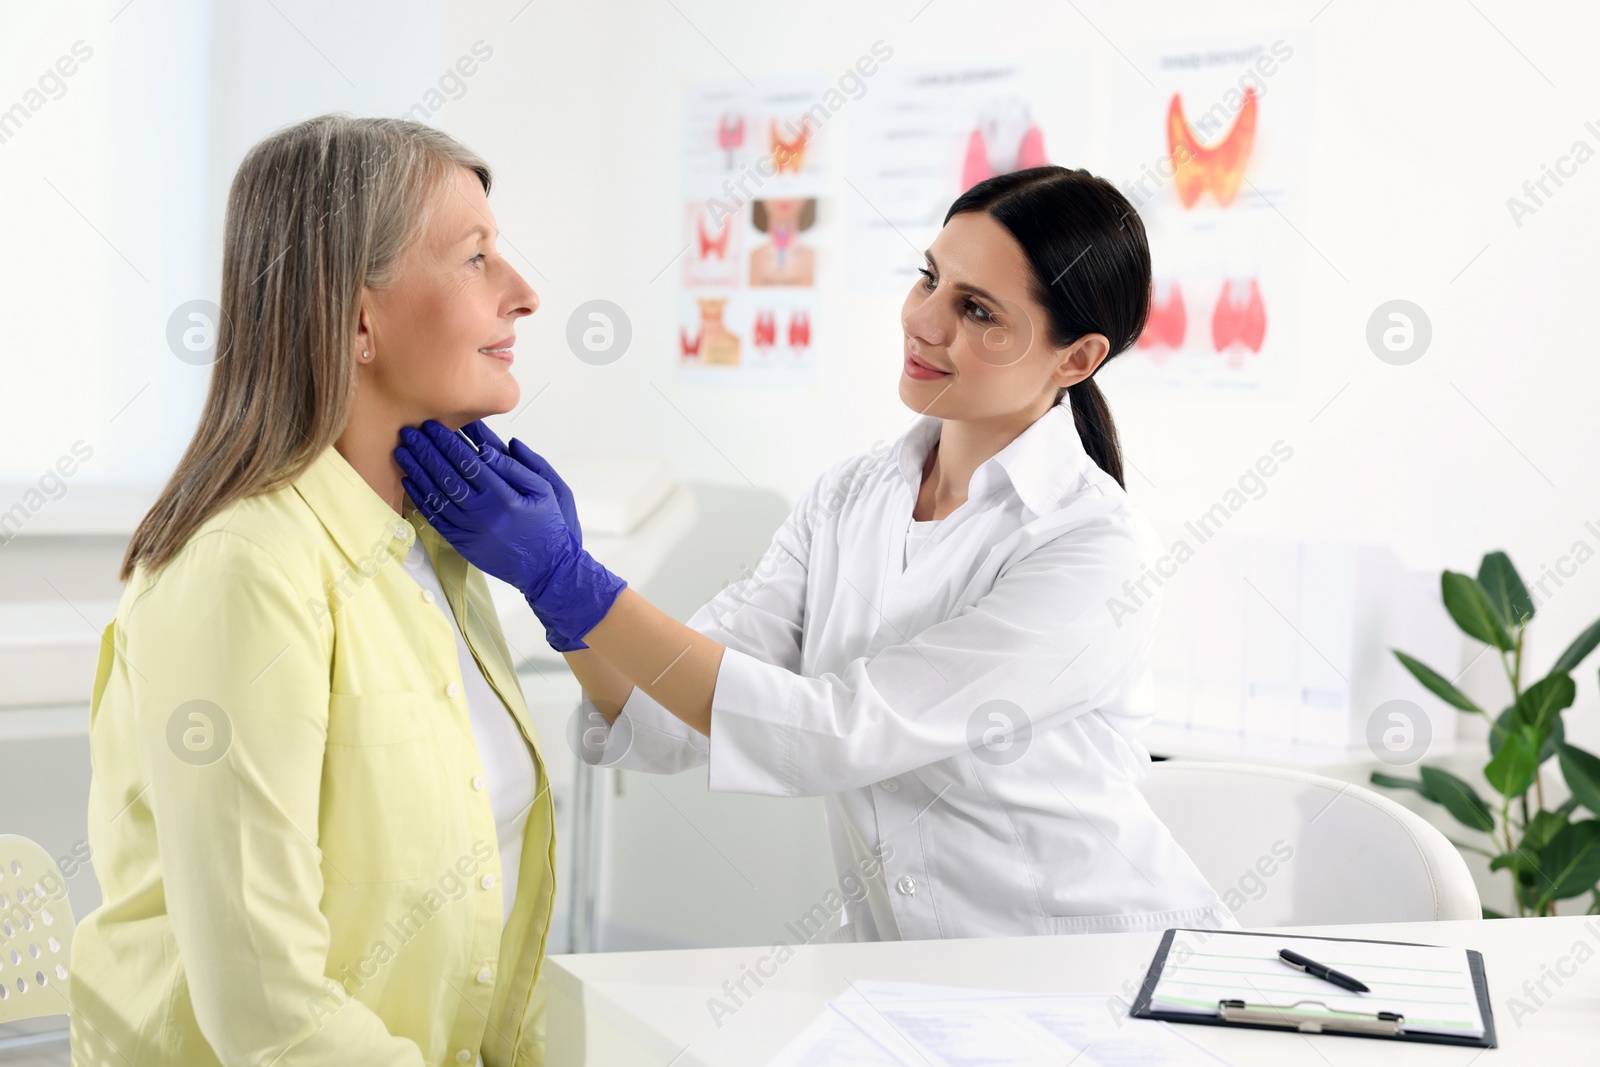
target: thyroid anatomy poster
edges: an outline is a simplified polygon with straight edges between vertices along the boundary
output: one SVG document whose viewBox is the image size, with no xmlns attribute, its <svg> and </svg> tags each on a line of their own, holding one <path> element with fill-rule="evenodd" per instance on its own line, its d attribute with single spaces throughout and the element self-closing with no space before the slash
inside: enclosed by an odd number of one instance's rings
<svg viewBox="0 0 1600 1067">
<path fill-rule="evenodd" d="M 749 82 L 734 80 L 700 83 L 689 88 L 685 119 L 683 230 L 686 246 L 679 256 L 677 363 L 680 381 L 699 384 L 798 385 L 810 381 L 815 367 L 813 326 L 819 281 L 825 268 L 820 251 L 828 213 L 824 189 L 829 137 L 825 81 L 807 77 Z"/>
<path fill-rule="evenodd" d="M 1315 252 L 1305 234 L 1311 119 L 1312 40 L 1303 32 L 1242 31 L 1229 37 L 1127 45 L 1114 59 L 1073 49 L 1030 57 L 882 66 L 844 118 L 833 118 L 823 77 L 704 82 L 687 93 L 676 350 L 680 381 L 736 384 L 807 384 L 816 368 L 822 286 L 871 298 L 904 298 L 954 198 L 988 177 L 1045 164 L 1087 169 L 1117 184 L 1136 210 L 1150 240 L 1153 280 L 1149 321 L 1135 345 L 1100 373 L 1115 388 L 1280 399 L 1290 395 L 1297 377 L 1302 279 Z M 846 255 L 830 258 L 838 229 Z"/>
<path fill-rule="evenodd" d="M 885 66 L 851 116 L 850 156 L 846 168 L 850 192 L 846 214 L 850 231 L 850 285 L 857 292 L 905 292 L 923 264 L 922 252 L 936 235 L 953 200 L 968 188 L 989 176 L 1049 163 L 1077 167 L 1085 165 L 1091 80 L 1086 56 L 1063 53 L 1031 61 L 954 63 L 899 67 Z"/>
<path fill-rule="evenodd" d="M 1129 50 L 1130 63 L 1118 70 L 1108 172 L 1138 211 L 1150 239 L 1154 280 L 1150 321 L 1135 347 L 1106 368 L 1103 375 L 1120 389 L 1235 391 L 1281 397 L 1292 387 L 1296 373 L 1302 267 L 1309 250 L 1292 221 L 1304 216 L 1311 74 L 1310 40 L 1304 36 L 1264 34 L 1233 39 L 1184 42 Z"/>
</svg>

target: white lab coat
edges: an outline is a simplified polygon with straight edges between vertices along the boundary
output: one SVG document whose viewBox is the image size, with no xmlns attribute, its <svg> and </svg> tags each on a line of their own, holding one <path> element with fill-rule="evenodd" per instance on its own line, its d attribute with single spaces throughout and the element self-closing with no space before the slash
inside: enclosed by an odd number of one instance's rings
<svg viewBox="0 0 1600 1067">
<path fill-rule="evenodd" d="M 1087 457 L 1066 397 L 973 474 L 966 502 L 945 518 L 907 568 L 901 562 L 925 461 L 943 421 L 923 415 L 891 447 L 834 463 L 800 499 L 752 576 L 728 586 L 687 622 L 726 647 L 713 696 L 710 738 L 691 730 L 638 687 L 584 758 L 603 766 L 671 773 L 708 761 L 710 789 L 780 796 L 823 795 L 851 939 L 872 940 L 1150 930 L 1179 926 L 1237 928 L 1237 923 L 1135 787 L 1150 759 L 1134 735 L 1153 716 L 1147 658 L 1159 603 L 1140 592 L 1136 611 L 1112 613 L 1110 600 L 1135 603 L 1126 589 L 1161 552 L 1157 537 L 1115 481 Z"/>
</svg>

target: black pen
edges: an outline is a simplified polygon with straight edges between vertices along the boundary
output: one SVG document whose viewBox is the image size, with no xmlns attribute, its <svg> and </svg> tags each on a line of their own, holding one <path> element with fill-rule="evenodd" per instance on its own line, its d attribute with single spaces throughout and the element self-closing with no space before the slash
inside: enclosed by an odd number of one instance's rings
<svg viewBox="0 0 1600 1067">
<path fill-rule="evenodd" d="M 1369 986 L 1349 976 L 1287 949 L 1283 949 L 1279 951 L 1279 958 L 1290 966 L 1354 992 L 1370 992 Z"/>
</svg>

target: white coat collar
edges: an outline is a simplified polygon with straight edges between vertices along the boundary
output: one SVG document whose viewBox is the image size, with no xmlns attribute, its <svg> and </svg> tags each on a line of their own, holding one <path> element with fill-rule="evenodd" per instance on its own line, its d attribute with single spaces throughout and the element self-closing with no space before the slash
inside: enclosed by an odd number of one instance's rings
<svg viewBox="0 0 1600 1067">
<path fill-rule="evenodd" d="M 1009 482 L 1022 501 L 1035 515 L 1045 515 L 1059 508 L 1068 489 L 1076 483 L 1092 463 L 1084 449 L 1076 429 L 1068 394 L 1002 449 L 976 469 L 968 488 L 968 499 L 978 499 Z M 940 437 L 943 419 L 922 414 L 896 442 L 895 462 L 915 498 L 920 490 L 923 468 L 935 441 Z"/>
</svg>

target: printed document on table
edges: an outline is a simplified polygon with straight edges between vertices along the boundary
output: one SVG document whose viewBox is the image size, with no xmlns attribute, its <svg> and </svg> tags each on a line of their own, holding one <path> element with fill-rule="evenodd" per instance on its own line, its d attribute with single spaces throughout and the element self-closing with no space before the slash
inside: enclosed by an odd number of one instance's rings
<svg viewBox="0 0 1600 1067">
<path fill-rule="evenodd" d="M 1228 1061 L 1214 1055 L 1164 1023 L 1128 1018 L 1128 1004 L 1113 995 L 1045 995 L 896 982 L 860 981 L 832 1002 L 767 1067 L 1035 1067 L 1041 1063 L 1071 1063 L 1076 1067 L 1228 1067 Z"/>
</svg>

